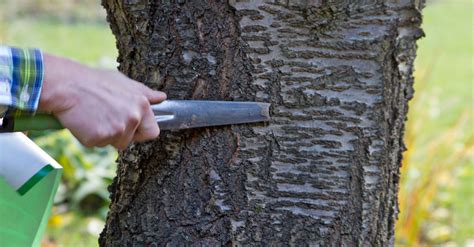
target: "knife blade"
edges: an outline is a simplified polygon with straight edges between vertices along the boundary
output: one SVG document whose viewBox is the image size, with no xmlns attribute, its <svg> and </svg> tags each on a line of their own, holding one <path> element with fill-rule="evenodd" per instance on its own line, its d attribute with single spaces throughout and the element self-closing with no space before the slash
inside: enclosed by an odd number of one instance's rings
<svg viewBox="0 0 474 247">
<path fill-rule="evenodd" d="M 161 103 L 152 105 L 152 109 L 155 115 L 156 120 L 162 130 L 174 130 L 225 125 L 249 123 L 269 121 L 270 119 L 269 109 L 270 103 L 254 102 L 224 101 L 178 100 L 166 100 Z M 0 120 L 0 132 L 11 132 L 37 130 L 51 130 L 64 128 L 58 120 L 53 115 L 45 114 L 37 114 L 32 116 L 7 117 Z"/>
<path fill-rule="evenodd" d="M 237 124 L 270 121 L 269 108 L 271 104 L 256 102 L 243 102 L 221 101 L 208 101 L 186 100 L 168 100 L 158 104 L 152 105 L 152 109 L 155 114 L 155 117 L 161 129 L 166 130 L 171 130 L 204 127 Z"/>
</svg>

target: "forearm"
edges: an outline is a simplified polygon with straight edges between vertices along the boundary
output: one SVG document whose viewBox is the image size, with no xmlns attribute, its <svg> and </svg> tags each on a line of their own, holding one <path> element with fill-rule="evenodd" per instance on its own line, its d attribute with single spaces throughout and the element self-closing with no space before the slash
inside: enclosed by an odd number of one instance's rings
<svg viewBox="0 0 474 247">
<path fill-rule="evenodd" d="M 43 84 L 39 101 L 38 110 L 42 112 L 54 113 L 70 107 L 78 100 L 77 95 L 74 91 L 81 84 L 80 79 L 87 73 L 84 69 L 85 66 L 66 58 L 63 58 L 45 53 L 43 54 L 44 72 Z"/>
</svg>

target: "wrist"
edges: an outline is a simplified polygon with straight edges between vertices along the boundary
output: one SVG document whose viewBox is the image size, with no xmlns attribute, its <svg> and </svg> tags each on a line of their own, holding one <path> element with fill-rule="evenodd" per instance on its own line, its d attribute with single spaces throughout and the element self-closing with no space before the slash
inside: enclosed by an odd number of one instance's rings
<svg viewBox="0 0 474 247">
<path fill-rule="evenodd" d="M 44 72 L 43 83 L 39 101 L 38 110 L 44 112 L 56 113 L 67 109 L 67 105 L 71 105 L 70 102 L 74 101 L 76 97 L 71 89 L 71 78 L 76 78 L 73 74 L 78 69 L 73 69 L 74 66 L 77 66 L 76 63 L 70 60 L 50 55 L 45 53 L 43 56 Z"/>
</svg>

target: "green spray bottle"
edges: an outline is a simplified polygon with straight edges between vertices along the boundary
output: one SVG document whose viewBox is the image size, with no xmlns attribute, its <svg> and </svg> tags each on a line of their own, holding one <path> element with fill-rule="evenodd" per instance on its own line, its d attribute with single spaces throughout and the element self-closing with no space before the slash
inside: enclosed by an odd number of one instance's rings
<svg viewBox="0 0 474 247">
<path fill-rule="evenodd" d="M 52 158 L 23 134 L 19 132 L 13 133 L 0 133 L 0 245 L 5 247 L 14 246 L 39 246 L 50 214 L 55 194 L 59 185 L 62 172 L 62 167 Z"/>
</svg>

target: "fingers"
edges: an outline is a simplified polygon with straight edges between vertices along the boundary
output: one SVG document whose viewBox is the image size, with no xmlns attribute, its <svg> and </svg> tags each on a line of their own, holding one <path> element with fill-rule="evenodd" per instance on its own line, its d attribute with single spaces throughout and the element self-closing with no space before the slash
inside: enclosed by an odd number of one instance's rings
<svg viewBox="0 0 474 247">
<path fill-rule="evenodd" d="M 160 132 L 159 128 L 152 110 L 149 103 L 146 101 L 142 103 L 141 110 L 138 110 L 134 113 L 128 112 L 128 116 L 119 120 L 115 119 L 107 121 L 108 125 L 97 128 L 86 135 L 76 135 L 79 136 L 87 136 L 87 139 L 80 139 L 81 143 L 87 147 L 103 147 L 109 145 L 111 145 L 120 150 L 124 150 L 133 141 L 144 141 L 157 138 Z"/>
<path fill-rule="evenodd" d="M 156 104 L 161 102 L 165 100 L 166 100 L 167 96 L 164 92 L 158 91 L 151 91 L 149 95 L 147 95 L 147 97 L 151 104 Z"/>
<path fill-rule="evenodd" d="M 114 147 L 120 150 L 124 150 L 133 140 L 133 138 L 137 129 L 139 125 L 139 120 L 135 121 L 135 119 L 131 119 L 124 132 L 113 141 L 112 144 Z"/>
<path fill-rule="evenodd" d="M 150 104 L 155 104 L 159 103 L 163 101 L 167 98 L 167 96 L 164 92 L 158 91 L 153 90 L 142 84 L 139 84 L 140 89 L 141 91 L 145 96 L 149 100 Z"/>
<path fill-rule="evenodd" d="M 119 131 L 112 139 L 107 141 L 111 144 L 118 149 L 121 150 L 125 149 L 132 141 L 144 141 L 154 139 L 158 137 L 160 131 L 153 112 L 150 105 L 153 102 L 158 103 L 166 99 L 166 95 L 162 92 L 152 90 L 144 86 L 145 90 L 147 94 L 144 93 L 146 99 L 141 100 L 141 103 L 138 104 L 140 109 L 139 114 L 131 115 L 128 118 L 126 127 L 124 131 Z"/>
<path fill-rule="evenodd" d="M 156 104 L 166 100 L 166 94 L 162 92 L 153 90 L 142 84 L 128 78 L 119 72 L 95 70 L 85 68 L 87 77 L 86 83 L 78 83 L 72 84 L 74 95 L 79 95 L 81 100 L 74 101 L 63 109 L 53 112 L 63 124 L 66 128 L 70 129 L 73 134 L 81 143 L 87 147 L 104 146 L 111 145 L 121 150 L 126 148 L 131 141 L 143 141 L 153 139 L 159 136 L 160 131 L 151 108 L 151 104 Z"/>
<path fill-rule="evenodd" d="M 154 115 L 150 107 L 148 109 L 145 113 L 141 123 L 138 127 L 133 138 L 133 141 L 144 141 L 157 138 L 159 135 L 160 131 Z"/>
<path fill-rule="evenodd" d="M 125 149 L 132 141 L 144 141 L 154 139 L 158 137 L 160 131 L 153 112 L 150 105 L 153 104 L 163 102 L 166 98 L 166 93 L 159 91 L 155 91 L 140 83 L 139 86 L 140 90 L 146 98 L 145 102 L 142 101 L 140 107 L 142 112 L 141 117 L 135 117 L 128 121 L 127 127 L 124 132 L 116 136 L 108 142 L 118 149 L 121 150 Z"/>
</svg>

